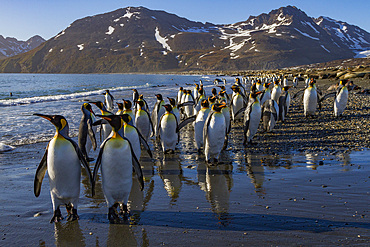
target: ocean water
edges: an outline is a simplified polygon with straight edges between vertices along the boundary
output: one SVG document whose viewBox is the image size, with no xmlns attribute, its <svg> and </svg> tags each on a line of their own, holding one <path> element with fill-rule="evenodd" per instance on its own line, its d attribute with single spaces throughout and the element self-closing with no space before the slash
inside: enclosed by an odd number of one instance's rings
<svg viewBox="0 0 370 247">
<path fill-rule="evenodd" d="M 150 107 L 155 103 L 155 94 L 162 93 L 166 101 L 166 97 L 176 97 L 179 87 L 193 88 L 195 82 L 199 83 L 199 79 L 205 84 L 205 88 L 211 87 L 216 76 L 188 75 L 160 75 L 138 74 L 0 74 L 0 151 L 10 150 L 12 146 L 27 144 L 50 140 L 56 130 L 49 122 L 41 118 L 32 115 L 33 113 L 54 114 L 64 115 L 69 123 L 71 136 L 76 136 L 78 132 L 78 128 L 82 113 L 80 109 L 83 103 L 89 100 L 94 101 L 104 101 L 104 97 L 102 94 L 104 90 L 109 89 L 118 102 L 122 102 L 122 98 L 132 100 L 132 89 L 136 88 L 140 94 L 143 94 Z M 95 113 L 100 113 L 97 107 L 93 106 Z M 231 83 L 235 78 L 225 77 Z"/>
</svg>

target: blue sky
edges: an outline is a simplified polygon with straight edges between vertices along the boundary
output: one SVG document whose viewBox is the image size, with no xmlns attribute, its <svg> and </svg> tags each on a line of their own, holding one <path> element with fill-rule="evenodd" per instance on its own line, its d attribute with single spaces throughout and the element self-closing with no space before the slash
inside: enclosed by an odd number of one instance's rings
<svg viewBox="0 0 370 247">
<path fill-rule="evenodd" d="M 108 12 L 121 8 L 132 6 L 143 6 L 155 10 L 161 10 L 181 16 L 193 21 L 210 22 L 216 24 L 229 24 L 245 20 L 251 15 L 256 16 L 262 13 L 267 13 L 282 6 L 293 5 L 304 11 L 309 16 L 313 17 L 326 16 L 338 20 L 344 21 L 350 24 L 356 25 L 370 32 L 370 20 L 369 16 L 370 0 L 358 0 L 354 1 L 340 0 L 306 0 L 294 1 L 272 0 L 186 0 L 178 1 L 166 0 L 83 0 L 0 0 L 0 35 L 7 37 L 14 37 L 20 40 L 25 40 L 37 34 L 46 39 L 51 38 L 71 24 L 74 21 L 85 17 Z"/>
</svg>

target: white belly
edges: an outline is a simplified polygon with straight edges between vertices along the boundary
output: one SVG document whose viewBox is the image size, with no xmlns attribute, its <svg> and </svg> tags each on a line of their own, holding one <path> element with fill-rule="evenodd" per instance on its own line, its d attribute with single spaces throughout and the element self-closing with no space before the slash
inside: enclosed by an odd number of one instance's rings
<svg viewBox="0 0 370 247">
<path fill-rule="evenodd" d="M 132 182 L 132 157 L 130 148 L 127 141 L 109 140 L 106 144 L 103 151 L 101 165 L 102 185 L 105 198 L 109 207 L 110 207 L 117 202 L 127 205 L 128 198 L 131 190 Z"/>
<path fill-rule="evenodd" d="M 80 190 L 80 185 L 81 169 L 80 162 L 78 158 L 77 154 L 72 144 L 68 140 L 57 138 L 53 138 L 50 142 L 48 150 L 47 163 L 47 167 L 51 194 L 53 202 L 58 206 L 62 204 L 67 204 L 70 202 L 74 205 L 73 201 L 79 202 L 78 201 Z"/>
<path fill-rule="evenodd" d="M 261 107 L 259 103 L 254 103 L 252 106 L 252 110 L 250 114 L 249 125 L 249 127 L 247 133 L 247 142 L 251 142 L 249 141 L 252 140 L 254 136 L 257 132 L 261 117 Z"/>
<path fill-rule="evenodd" d="M 225 129 L 226 125 L 225 123 L 225 119 L 222 113 L 215 113 L 212 117 L 209 124 L 207 137 L 204 144 L 204 148 L 206 159 L 206 161 L 211 160 L 209 159 L 214 158 L 218 159 L 218 157 L 222 149 L 224 143 L 225 137 Z"/>
<path fill-rule="evenodd" d="M 177 126 L 175 116 L 172 114 L 167 114 L 165 115 L 164 115 L 161 121 L 160 135 L 162 147 L 163 151 L 170 150 L 168 149 L 175 150 L 175 146 L 177 142 L 178 138 L 176 131 Z"/>
<path fill-rule="evenodd" d="M 303 104 L 304 102 L 304 110 L 305 116 L 312 115 L 316 112 L 317 104 L 317 94 L 316 90 L 311 87 L 312 88 L 307 88 L 304 93 Z"/>
<path fill-rule="evenodd" d="M 346 89 L 342 89 L 336 98 L 335 97 L 334 104 L 334 115 L 337 116 L 341 115 L 344 111 L 346 107 L 348 99 L 348 90 Z"/>
<path fill-rule="evenodd" d="M 141 153 L 141 147 L 139 138 L 138 134 L 134 128 L 130 127 L 125 127 L 124 131 L 124 135 L 130 142 L 132 146 L 134 153 L 138 160 L 140 159 Z"/>
<path fill-rule="evenodd" d="M 194 123 L 194 130 L 195 144 L 197 149 L 201 148 L 203 145 L 203 130 L 205 121 L 210 111 L 209 109 L 205 110 L 201 110 L 198 114 L 196 119 Z"/>
<path fill-rule="evenodd" d="M 137 129 L 138 129 L 146 141 L 149 137 L 151 131 L 150 120 L 145 112 L 141 110 L 138 110 L 136 114 L 135 121 Z"/>
<path fill-rule="evenodd" d="M 280 97 L 281 93 L 282 92 L 280 87 L 274 87 L 271 93 L 271 99 L 275 100 L 277 103 L 279 98 Z"/>
<path fill-rule="evenodd" d="M 232 109 L 233 107 L 233 114 L 235 115 L 244 105 L 243 99 L 241 95 L 236 95 L 233 101 Z M 243 114 L 239 114 L 236 118 L 233 119 L 236 120 L 243 118 Z M 234 115 L 233 117 L 235 117 Z"/>
</svg>

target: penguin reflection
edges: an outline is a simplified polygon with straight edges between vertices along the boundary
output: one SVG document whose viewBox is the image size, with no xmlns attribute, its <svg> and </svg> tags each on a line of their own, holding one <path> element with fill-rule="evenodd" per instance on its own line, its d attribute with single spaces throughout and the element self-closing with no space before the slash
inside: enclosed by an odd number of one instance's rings
<svg viewBox="0 0 370 247">
<path fill-rule="evenodd" d="M 255 188 L 255 192 L 260 195 L 261 194 L 265 194 L 265 192 L 263 188 L 264 176 L 264 167 L 261 162 L 261 157 L 256 155 L 247 154 L 246 157 L 246 170 L 249 177 L 250 177 Z"/>
<path fill-rule="evenodd" d="M 54 225 L 55 234 L 54 232 L 55 241 L 55 245 L 58 246 L 85 246 L 85 239 L 79 225 L 78 221 L 74 221 L 72 222 L 62 223 L 59 222 L 55 224 Z"/>
<path fill-rule="evenodd" d="M 205 179 L 206 199 L 210 202 L 211 206 L 213 212 L 218 214 L 227 213 L 229 209 L 229 203 L 230 193 L 232 186 L 233 182 L 232 181 L 231 170 L 229 165 L 219 165 L 214 167 L 208 166 L 207 165 L 205 175 Z"/>
<path fill-rule="evenodd" d="M 135 236 L 131 229 L 129 225 L 123 224 L 110 224 L 109 226 L 107 242 L 106 246 L 138 246 Z"/>
<path fill-rule="evenodd" d="M 170 155 L 172 156 L 167 156 L 163 157 L 163 159 L 158 161 L 157 165 L 159 170 L 159 175 L 163 181 L 164 185 L 169 197 L 171 197 L 171 203 L 175 203 L 178 197 L 181 190 L 183 177 L 183 173 L 181 167 L 181 166 L 178 155 Z"/>
</svg>

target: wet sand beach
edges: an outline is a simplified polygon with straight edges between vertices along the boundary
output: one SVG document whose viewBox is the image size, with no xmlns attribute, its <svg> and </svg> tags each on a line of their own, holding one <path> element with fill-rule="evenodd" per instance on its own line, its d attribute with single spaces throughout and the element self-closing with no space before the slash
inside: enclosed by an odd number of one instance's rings
<svg viewBox="0 0 370 247">
<path fill-rule="evenodd" d="M 82 176 L 80 201 L 78 211 L 80 220 L 72 222 L 49 223 L 52 213 L 48 179 L 44 179 L 40 196 L 36 199 L 33 193 L 33 181 L 36 169 L 46 148 L 47 142 L 19 146 L 11 152 L 0 153 L 0 224 L 0 246 L 236 246 L 369 246 L 370 240 L 369 200 L 370 164 L 369 120 L 370 112 L 370 96 L 351 93 L 348 105 L 343 117 L 337 119 L 333 117 L 332 100 L 326 100 L 315 118 L 305 118 L 298 102 L 294 101 L 285 124 L 279 123 L 272 133 L 257 133 L 253 144 L 243 148 L 242 123 L 234 123 L 229 139 L 228 149 L 221 154 L 220 163 L 216 166 L 205 165 L 204 155 L 198 155 L 194 147 L 192 127 L 187 125 L 181 132 L 181 140 L 175 153 L 164 156 L 154 139 L 150 143 L 154 156 L 151 160 L 144 151 L 140 161 L 144 172 L 145 189 L 140 192 L 138 182 L 134 176 L 129 208 L 131 212 L 130 218 L 120 224 L 109 224 L 107 217 L 108 211 L 101 188 L 100 179 L 97 185 L 95 198 L 91 198 L 91 192 L 86 174 Z M 318 80 L 319 88 L 323 91 L 336 81 Z M 362 80 L 354 82 L 364 88 L 370 88 L 369 81 Z M 90 156 L 96 159 L 99 149 Z M 62 207 L 62 215 L 67 215 Z"/>
</svg>

